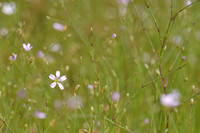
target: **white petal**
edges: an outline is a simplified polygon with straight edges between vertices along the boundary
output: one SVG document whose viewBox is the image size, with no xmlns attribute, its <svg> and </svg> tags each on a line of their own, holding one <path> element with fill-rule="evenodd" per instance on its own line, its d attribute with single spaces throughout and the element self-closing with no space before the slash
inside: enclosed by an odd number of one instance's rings
<svg viewBox="0 0 200 133">
<path fill-rule="evenodd" d="M 60 76 L 60 71 L 56 71 L 56 77 L 59 78 Z"/>
<path fill-rule="evenodd" d="M 68 78 L 65 76 L 63 76 L 58 80 L 62 82 L 66 80 Z"/>
<path fill-rule="evenodd" d="M 57 78 L 52 74 L 50 74 L 49 77 L 50 79 L 55 80 Z"/>
<path fill-rule="evenodd" d="M 29 49 L 31 45 L 30 44 L 29 42 L 27 45 L 27 46 Z"/>
<path fill-rule="evenodd" d="M 23 48 L 26 49 L 26 45 L 27 44 L 23 43 Z"/>
<path fill-rule="evenodd" d="M 64 89 L 63 85 L 60 83 L 58 83 L 58 85 L 62 91 Z"/>
<path fill-rule="evenodd" d="M 56 82 L 54 82 L 51 84 L 50 85 L 51 88 L 55 88 L 56 84 Z"/>
</svg>

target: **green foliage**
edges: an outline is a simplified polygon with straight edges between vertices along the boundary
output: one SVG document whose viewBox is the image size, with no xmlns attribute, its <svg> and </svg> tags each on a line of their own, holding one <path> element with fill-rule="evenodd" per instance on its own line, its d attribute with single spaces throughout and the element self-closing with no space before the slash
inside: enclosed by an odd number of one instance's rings
<svg viewBox="0 0 200 133">
<path fill-rule="evenodd" d="M 0 11 L 0 86 L 0 132 L 13 132 L 17 133 L 28 132 L 70 132 L 68 133 L 87 132 L 96 133 L 103 132 L 108 133 L 113 132 L 127 132 L 144 133 L 149 132 L 158 133 L 162 132 L 179 133 L 186 132 L 195 133 L 200 132 L 199 118 L 200 104 L 199 94 L 200 72 L 199 65 L 200 35 L 199 12 L 200 0 L 194 1 L 189 6 L 185 5 L 186 1 L 162 0 L 152 1 L 148 0 L 140 1 L 131 1 L 126 4 L 119 3 L 117 0 L 16 0 L 16 12 L 8 16 Z M 165 93 L 170 93 L 175 89 L 181 93 L 180 105 L 175 108 L 166 108 L 160 104 L 160 96 Z M 56 71 L 60 71 L 62 75 L 67 75 L 67 80 L 62 83 L 65 89 L 61 91 L 58 86 L 51 88 L 52 80 L 48 78 L 50 74 L 55 74 Z M 30 43 L 33 47 L 30 51 L 26 52 L 23 48 L 23 43 Z M 63 26 L 62 32 L 53 28 L 54 23 L 59 23 Z M 46 119 L 37 118 L 36 111 L 42 112 L 46 114 Z M 119 101 L 114 101 L 112 95 L 117 91 L 120 95 Z M 11 62 L 9 58 L 13 53 L 17 54 L 17 60 Z M 0 2 L 0 10 L 2 10 L 4 2 L 13 2 L 4 0 Z M 38 51 L 42 51 L 44 56 L 38 57 Z M 93 85 L 93 90 L 88 89 L 89 84 Z M 116 32 L 116 38 L 111 37 Z M 187 59 L 181 59 L 184 55 Z"/>
</svg>

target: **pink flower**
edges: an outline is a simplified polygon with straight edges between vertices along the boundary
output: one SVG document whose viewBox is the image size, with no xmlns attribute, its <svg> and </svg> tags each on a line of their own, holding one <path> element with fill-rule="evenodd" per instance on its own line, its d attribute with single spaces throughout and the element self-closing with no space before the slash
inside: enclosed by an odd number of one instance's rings
<svg viewBox="0 0 200 133">
<path fill-rule="evenodd" d="M 46 114 L 44 112 L 36 111 L 35 110 L 34 116 L 37 118 L 41 119 L 45 119 L 46 118 Z"/>
<path fill-rule="evenodd" d="M 57 22 L 56 21 L 53 25 L 53 28 L 56 30 L 63 32 L 64 31 L 66 27 L 64 25 Z"/>
<path fill-rule="evenodd" d="M 120 95 L 118 91 L 115 91 L 112 95 L 112 100 L 116 102 L 120 99 Z"/>
<path fill-rule="evenodd" d="M 94 86 L 90 84 L 88 85 L 88 89 L 93 90 L 94 88 Z"/>
<path fill-rule="evenodd" d="M 9 58 L 9 59 L 11 62 L 16 61 L 17 57 L 17 54 L 12 53 L 12 54 Z"/>
<path fill-rule="evenodd" d="M 114 33 L 113 32 L 112 38 L 115 39 L 117 35 Z"/>
<path fill-rule="evenodd" d="M 50 84 L 51 89 L 52 88 L 56 88 L 54 87 L 58 84 L 59 87 L 62 91 L 64 89 L 63 85 L 59 82 L 63 82 L 64 81 L 68 78 L 65 76 L 60 77 L 60 71 L 56 71 L 56 76 L 55 76 L 52 74 L 49 75 L 49 78 L 54 81 L 54 82 Z"/>
<path fill-rule="evenodd" d="M 42 51 L 38 51 L 38 57 L 40 58 L 44 57 L 44 53 Z"/>
<path fill-rule="evenodd" d="M 24 43 L 23 44 L 23 47 L 26 52 L 30 51 L 33 47 L 32 47 L 29 42 L 27 45 Z"/>
<path fill-rule="evenodd" d="M 168 94 L 165 94 L 161 95 L 160 101 L 163 106 L 170 107 L 176 107 L 180 104 L 179 100 L 180 96 L 180 93 L 178 91 L 174 90 L 173 89 L 172 93 Z"/>
</svg>

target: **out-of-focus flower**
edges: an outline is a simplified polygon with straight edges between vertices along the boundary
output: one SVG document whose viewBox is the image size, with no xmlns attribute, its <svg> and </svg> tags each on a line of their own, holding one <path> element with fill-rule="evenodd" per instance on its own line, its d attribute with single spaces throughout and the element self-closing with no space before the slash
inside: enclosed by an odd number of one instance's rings
<svg viewBox="0 0 200 133">
<path fill-rule="evenodd" d="M 186 6 L 191 4 L 192 3 L 191 0 L 186 0 L 185 4 Z"/>
<path fill-rule="evenodd" d="M 60 77 L 60 71 L 56 71 L 56 76 L 55 76 L 52 74 L 49 75 L 49 78 L 54 81 L 51 85 L 50 83 L 50 87 L 52 88 L 56 88 L 54 87 L 58 84 L 59 87 L 62 91 L 64 89 L 63 85 L 59 82 L 63 82 L 64 81 L 68 78 L 65 76 Z"/>
<path fill-rule="evenodd" d="M 74 96 L 71 97 L 67 99 L 67 103 L 66 103 L 68 108 L 72 109 L 76 109 L 80 106 L 81 107 L 83 107 L 83 101 L 81 97 L 79 96 L 78 98 Z"/>
<path fill-rule="evenodd" d="M 2 28 L 0 31 L 1 36 L 5 37 L 8 33 L 9 32 L 6 28 Z"/>
<path fill-rule="evenodd" d="M 13 2 L 9 3 L 5 2 L 4 4 L 3 2 L 2 12 L 7 15 L 11 15 L 16 12 L 16 4 Z"/>
<path fill-rule="evenodd" d="M 62 107 L 62 101 L 60 100 L 55 100 L 54 102 L 54 106 L 57 110 L 58 109 Z"/>
<path fill-rule="evenodd" d="M 67 27 L 65 27 L 67 26 L 60 23 L 56 22 L 54 24 L 53 22 L 53 27 L 54 29 L 62 32 L 66 30 Z"/>
<path fill-rule="evenodd" d="M 61 46 L 59 45 L 61 44 L 54 44 L 52 48 L 51 49 L 52 52 L 56 52 L 60 51 Z"/>
<path fill-rule="evenodd" d="M 131 0 L 118 0 L 118 3 L 121 4 L 125 5 L 126 6 L 129 2 Z"/>
<path fill-rule="evenodd" d="M 34 116 L 39 119 L 45 119 L 46 117 L 46 113 L 38 111 L 35 111 Z"/>
<path fill-rule="evenodd" d="M 11 62 L 16 61 L 17 57 L 17 54 L 12 53 L 12 54 L 9 58 L 9 59 Z"/>
<path fill-rule="evenodd" d="M 20 90 L 17 92 L 17 97 L 21 99 L 24 99 L 26 95 L 26 93 L 24 89 Z"/>
<path fill-rule="evenodd" d="M 114 39 L 115 39 L 117 35 L 114 33 L 112 35 L 113 40 Z"/>
<path fill-rule="evenodd" d="M 30 51 L 30 50 L 33 48 L 29 42 L 27 45 L 24 43 L 23 44 L 23 47 L 26 52 Z"/>
<path fill-rule="evenodd" d="M 182 60 L 185 60 L 187 58 L 184 56 L 183 55 Z"/>
<path fill-rule="evenodd" d="M 38 57 L 40 58 L 44 57 L 44 53 L 42 51 L 38 51 Z"/>
<path fill-rule="evenodd" d="M 112 100 L 116 102 L 120 99 L 120 95 L 118 91 L 115 91 L 112 95 Z"/>
<path fill-rule="evenodd" d="M 172 93 L 168 94 L 165 94 L 161 95 L 160 101 L 163 106 L 170 107 L 176 107 L 180 104 L 179 100 L 180 98 L 180 94 L 177 90 L 173 90 Z"/>
<path fill-rule="evenodd" d="M 149 124 L 149 118 L 145 118 L 144 120 L 144 124 Z"/>
<path fill-rule="evenodd" d="M 94 86 L 90 84 L 88 85 L 88 89 L 93 90 L 94 88 Z"/>
</svg>

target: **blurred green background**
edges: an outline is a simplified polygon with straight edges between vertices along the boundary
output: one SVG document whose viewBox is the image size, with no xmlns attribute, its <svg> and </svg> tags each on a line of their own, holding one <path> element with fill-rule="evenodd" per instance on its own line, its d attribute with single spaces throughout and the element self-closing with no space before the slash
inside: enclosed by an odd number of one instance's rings
<svg viewBox="0 0 200 133">
<path fill-rule="evenodd" d="M 170 74 L 167 89 L 167 94 L 175 89 L 179 91 L 181 95 L 181 101 L 187 100 L 178 107 L 174 109 L 166 109 L 160 103 L 160 97 L 164 92 L 158 66 L 155 59 L 150 43 L 142 27 L 143 23 L 158 56 L 161 50 L 161 46 L 159 36 L 153 19 L 144 2 L 138 0 L 133 3 L 114 0 L 18 0 L 12 1 L 0 0 L 0 10 L 2 10 L 5 2 L 14 2 L 16 7 L 15 13 L 8 15 L 0 11 L 0 76 L 0 109 L 1 117 L 0 128 L 1 132 L 14 132 L 18 133 L 27 132 L 48 132 L 46 133 L 55 132 L 91 132 L 95 133 L 104 132 L 129 132 L 142 133 L 151 132 L 155 133 L 160 132 L 165 132 L 166 122 L 166 113 L 171 111 L 169 119 L 169 133 L 195 133 L 200 132 L 199 115 L 200 108 L 198 92 L 200 80 L 199 75 L 200 71 L 199 67 L 200 33 L 200 25 L 198 20 L 195 26 L 192 25 L 197 19 L 200 14 L 200 2 L 196 2 L 193 6 L 186 9 L 179 14 L 176 18 L 174 24 L 166 42 L 166 48 L 161 59 L 161 65 L 163 74 L 166 79 L 169 69 L 181 48 L 181 46 L 188 38 L 188 41 L 177 58 L 173 70 Z M 171 0 L 147 0 L 149 6 L 159 25 L 162 38 L 164 38 L 170 18 L 171 8 L 170 10 Z M 55 73 L 57 70 L 61 71 L 61 75 L 67 75 L 67 81 L 63 82 L 65 89 L 61 91 L 58 86 L 55 88 L 50 88 L 51 81 L 48 76 Z M 173 12 L 174 16 L 181 9 L 186 6 L 186 1 L 174 0 Z M 34 116 L 35 111 L 40 111 L 46 113 L 46 119 L 40 119 Z M 26 54 L 22 46 L 23 43 L 29 43 L 34 47 Z M 61 32 L 53 28 L 53 23 L 58 23 L 63 24 L 64 28 Z M 17 59 L 15 63 L 11 63 L 8 59 L 13 52 L 18 55 Z M 112 100 L 112 94 L 117 91 L 120 95 L 120 99 L 117 102 Z M 126 108 L 122 108 L 134 94 L 135 95 Z M 44 53 L 44 57 L 38 57 L 39 50 Z M 95 85 L 93 90 L 88 89 L 88 84 Z M 115 119 L 112 118 L 122 109 L 123 109 Z M 145 87 L 140 89 L 146 78 Z M 194 104 L 191 104 L 190 98 L 194 98 Z M 133 7 L 136 7 L 139 17 L 137 15 Z M 112 38 L 113 33 L 117 34 L 116 38 Z M 184 55 L 186 60 L 181 60 Z M 30 63 L 30 57 L 34 60 Z M 80 107 L 78 107 L 77 102 L 78 100 Z M 93 30 L 91 35 L 91 26 Z"/>
</svg>

